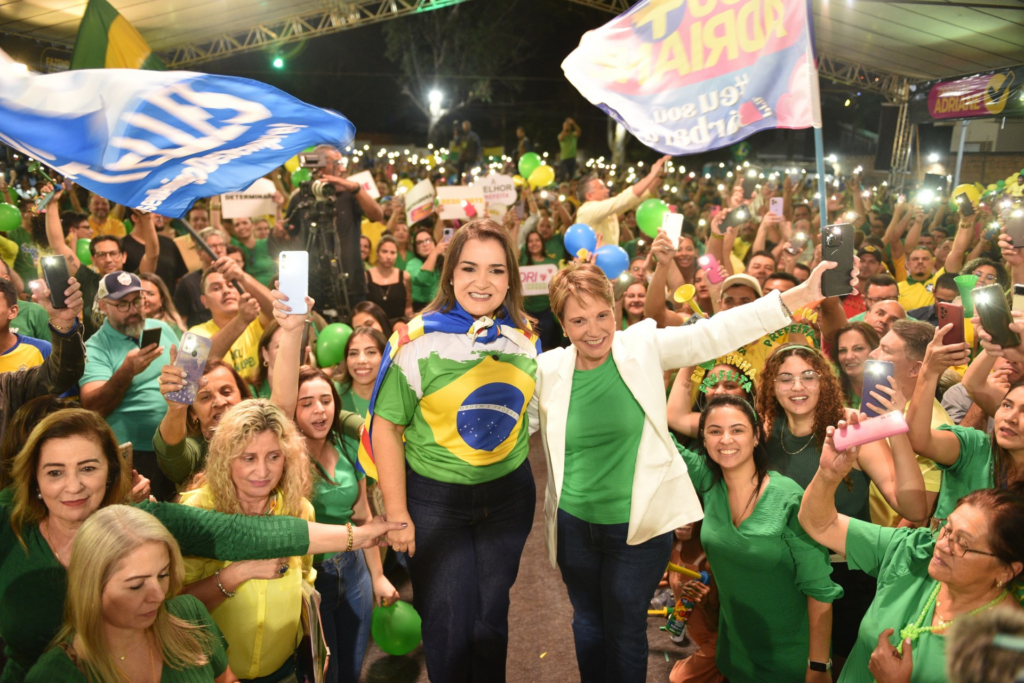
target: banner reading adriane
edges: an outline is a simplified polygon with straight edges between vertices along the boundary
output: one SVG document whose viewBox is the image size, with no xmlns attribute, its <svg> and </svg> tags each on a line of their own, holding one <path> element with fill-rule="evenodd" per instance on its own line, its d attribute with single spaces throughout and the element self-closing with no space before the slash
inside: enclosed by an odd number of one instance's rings
<svg viewBox="0 0 1024 683">
<path fill-rule="evenodd" d="M 602 27 L 584 34 L 579 46 L 561 64 L 567 78 L 589 100 L 617 120 L 645 144 L 666 154 L 683 155 L 729 146 L 762 129 L 821 127 L 818 85 L 806 0 L 645 0 Z"/>
</svg>

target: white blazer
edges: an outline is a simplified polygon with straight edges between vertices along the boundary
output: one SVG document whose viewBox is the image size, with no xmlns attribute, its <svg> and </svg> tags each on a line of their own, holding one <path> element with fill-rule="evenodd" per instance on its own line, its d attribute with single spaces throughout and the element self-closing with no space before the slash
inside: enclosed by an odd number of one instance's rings
<svg viewBox="0 0 1024 683">
<path fill-rule="evenodd" d="M 774 292 L 759 300 L 718 314 L 693 326 L 658 329 L 650 318 L 614 334 L 611 354 L 621 377 L 645 413 L 643 431 L 638 450 L 632 487 L 627 543 L 637 545 L 659 535 L 702 518 L 703 512 L 684 463 L 671 438 L 667 423 L 667 401 L 663 378 L 665 371 L 695 365 L 724 355 L 788 324 L 790 320 L 783 311 L 779 294 Z M 530 408 L 530 428 L 539 425 L 547 459 L 548 478 L 545 499 L 545 522 L 546 544 L 552 567 L 556 566 L 557 513 L 564 474 L 566 426 L 577 352 L 574 346 L 550 350 L 538 356 L 538 373 L 536 389 Z"/>
</svg>

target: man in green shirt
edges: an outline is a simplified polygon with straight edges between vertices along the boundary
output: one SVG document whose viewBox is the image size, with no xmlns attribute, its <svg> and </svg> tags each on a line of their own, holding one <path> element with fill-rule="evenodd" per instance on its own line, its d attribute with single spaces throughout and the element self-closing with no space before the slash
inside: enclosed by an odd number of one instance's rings
<svg viewBox="0 0 1024 683">
<path fill-rule="evenodd" d="M 31 301 L 19 301 L 18 307 L 19 311 L 17 315 L 10 323 L 11 330 L 22 335 L 51 342 L 49 327 L 49 315 L 43 307 Z M 18 288 L 22 282 L 5 262 L 0 261 L 0 278 L 10 281 Z"/>
<path fill-rule="evenodd" d="M 560 160 L 558 170 L 558 179 L 563 180 L 571 180 L 576 173 L 577 163 L 576 159 L 578 146 L 578 139 L 581 134 L 581 129 L 572 117 L 568 117 L 563 123 L 562 129 L 558 136 L 560 151 Z"/>
</svg>

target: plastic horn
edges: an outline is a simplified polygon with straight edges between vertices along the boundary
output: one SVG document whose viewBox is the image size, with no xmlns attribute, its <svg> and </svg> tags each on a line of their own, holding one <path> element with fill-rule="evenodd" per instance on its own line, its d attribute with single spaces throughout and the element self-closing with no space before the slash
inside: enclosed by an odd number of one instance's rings
<svg viewBox="0 0 1024 683">
<path fill-rule="evenodd" d="M 686 568 L 669 562 L 668 567 L 667 566 L 668 571 L 676 572 L 688 577 L 696 579 L 702 579 L 701 573 Z"/>
<path fill-rule="evenodd" d="M 654 610 L 649 609 L 647 612 L 648 616 L 661 616 L 667 618 L 669 610 L 666 606 L 665 608 Z"/>
<path fill-rule="evenodd" d="M 694 286 L 689 284 L 684 284 L 676 290 L 673 297 L 676 302 L 688 304 L 693 311 L 702 317 L 707 318 L 707 316 L 700 308 L 695 299 L 696 295 L 696 290 Z"/>
</svg>

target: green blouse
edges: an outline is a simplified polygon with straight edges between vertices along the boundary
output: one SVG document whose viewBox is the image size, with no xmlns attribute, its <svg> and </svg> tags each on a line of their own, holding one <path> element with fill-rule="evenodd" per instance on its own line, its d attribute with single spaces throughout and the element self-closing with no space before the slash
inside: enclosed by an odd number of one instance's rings
<svg viewBox="0 0 1024 683">
<path fill-rule="evenodd" d="M 727 487 L 722 479 L 713 483 L 713 476 L 702 456 L 677 444 L 695 488 L 702 499 L 705 515 L 701 530 L 701 540 L 719 588 L 720 618 L 716 660 L 719 670 L 733 683 L 749 683 L 767 681 L 791 682 L 804 680 L 809 648 L 809 627 L 806 597 L 830 603 L 842 596 L 843 590 L 829 578 L 832 571 L 828 551 L 808 537 L 796 518 L 804 491 L 795 482 L 776 472 L 770 472 L 768 483 L 750 515 L 737 528 L 732 522 Z"/>
<path fill-rule="evenodd" d="M 180 595 L 165 602 L 169 614 L 200 626 L 212 634 L 212 652 L 208 653 L 209 661 L 204 665 L 181 670 L 173 668 L 165 662 L 162 667 L 160 679 L 161 683 L 211 683 L 226 670 L 228 663 L 226 651 L 227 643 L 216 624 L 203 604 L 192 595 Z M 25 679 L 27 683 L 51 683 L 56 680 L 65 683 L 86 683 L 87 679 L 62 648 L 53 647 L 44 654 L 32 668 Z"/>
<path fill-rule="evenodd" d="M 23 682 L 28 671 L 45 651 L 61 627 L 66 589 L 66 570 L 58 561 L 36 525 L 26 525 L 22 530 L 24 549 L 11 528 L 12 495 L 10 489 L 0 492 L 0 637 L 6 644 L 5 654 L 9 660 L 0 678 L 0 683 Z M 176 538 L 183 554 L 228 560 L 267 559 L 305 554 L 309 546 L 308 526 L 305 521 L 290 517 L 253 517 L 223 514 L 175 504 L 145 502 L 135 506 L 156 516 Z"/>
<path fill-rule="evenodd" d="M 365 478 L 365 474 L 356 466 L 358 444 L 346 437 L 341 441 L 334 440 L 333 446 L 339 457 L 332 477 L 318 461 L 314 460 L 315 467 L 318 475 L 314 481 L 314 494 L 312 502 L 317 522 L 328 524 L 343 525 L 351 521 L 354 505 L 359 495 L 359 481 Z M 338 553 L 326 553 L 314 556 L 314 563 L 319 563 Z"/>
</svg>

